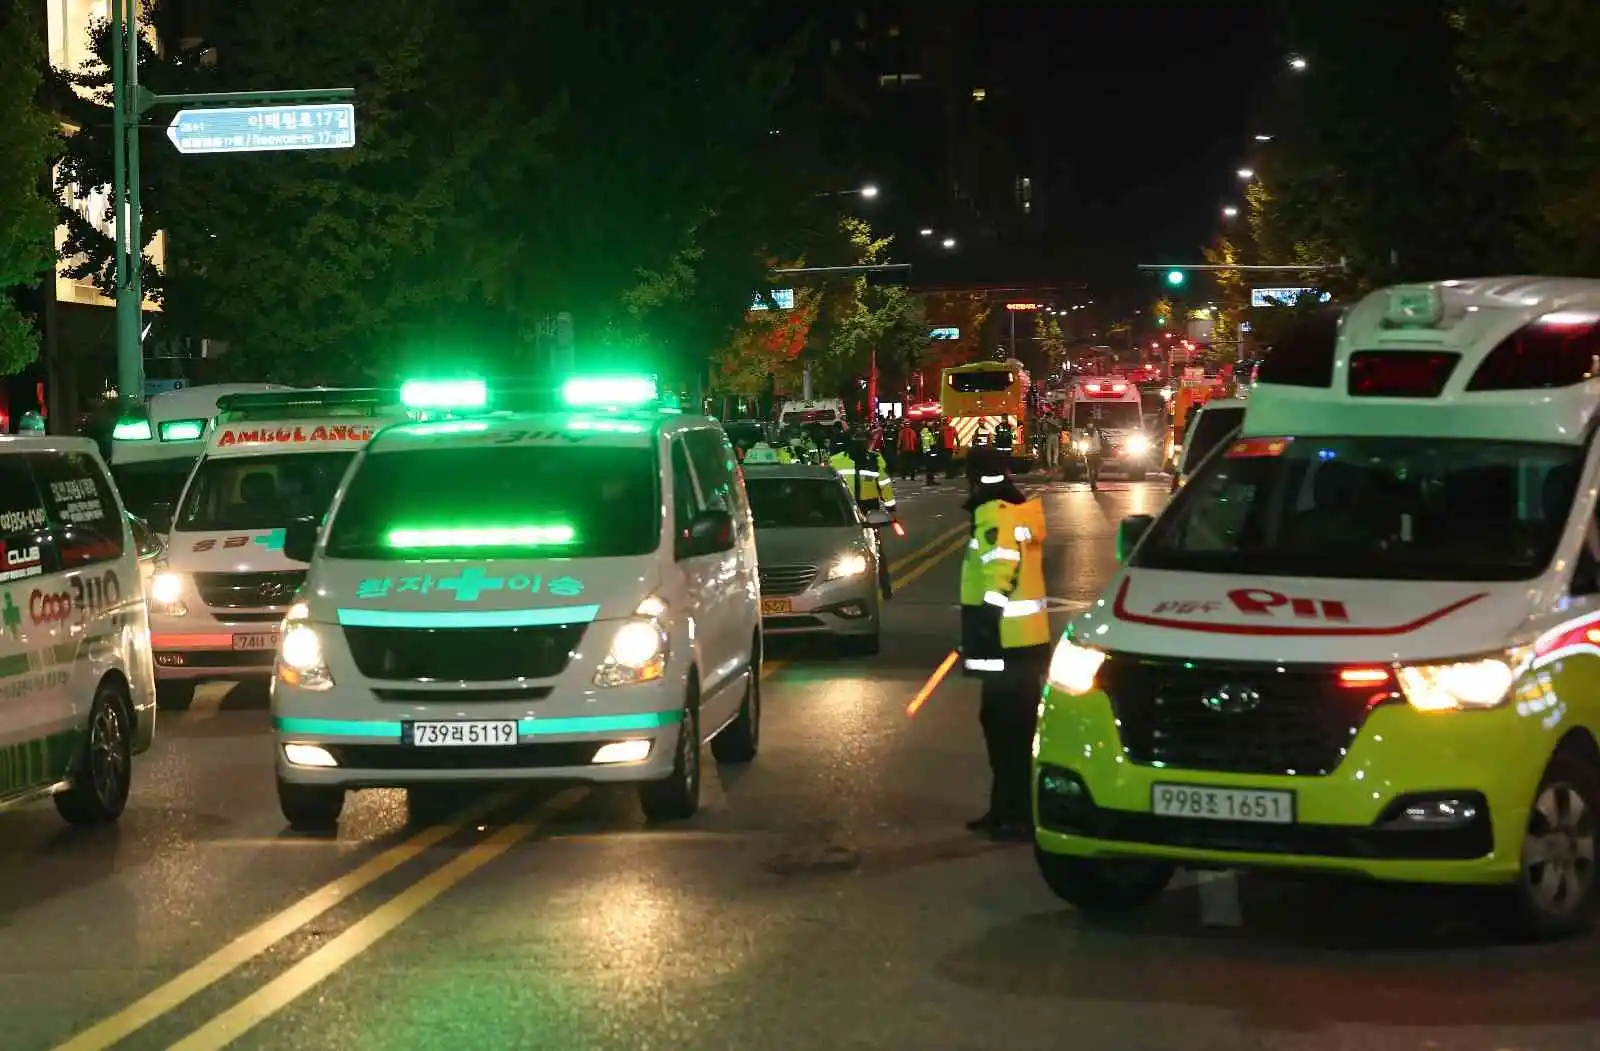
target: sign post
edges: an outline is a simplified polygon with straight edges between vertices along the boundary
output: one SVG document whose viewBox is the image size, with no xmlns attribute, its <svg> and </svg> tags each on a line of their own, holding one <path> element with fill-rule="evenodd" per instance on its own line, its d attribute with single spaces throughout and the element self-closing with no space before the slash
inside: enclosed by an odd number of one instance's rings
<svg viewBox="0 0 1600 1051">
<path fill-rule="evenodd" d="M 118 395 L 126 402 L 136 402 L 145 397 L 141 324 L 143 297 L 139 136 L 143 116 L 157 105 L 192 105 L 230 107 L 223 109 L 182 110 L 168 127 L 168 137 L 182 154 L 224 153 L 351 148 L 355 143 L 354 106 L 348 102 L 320 105 L 354 97 L 354 88 L 306 89 L 158 95 L 140 87 L 138 78 L 139 0 L 110 0 L 112 92 L 114 249 L 112 262 L 116 320 Z M 285 122 L 292 115 L 293 128 Z"/>
</svg>

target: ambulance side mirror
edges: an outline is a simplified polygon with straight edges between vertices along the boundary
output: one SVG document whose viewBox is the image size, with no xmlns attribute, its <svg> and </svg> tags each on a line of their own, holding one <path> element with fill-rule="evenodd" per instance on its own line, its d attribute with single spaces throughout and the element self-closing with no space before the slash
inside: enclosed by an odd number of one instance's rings
<svg viewBox="0 0 1600 1051">
<path fill-rule="evenodd" d="M 1119 564 L 1123 564 L 1141 539 L 1155 521 L 1154 516 L 1141 514 L 1124 517 L 1119 524 L 1116 549 L 1116 557 Z"/>
<path fill-rule="evenodd" d="M 735 535 L 733 519 L 726 511 L 711 509 L 701 512 L 694 520 L 686 534 L 679 539 L 676 555 L 679 560 L 728 551 L 734 547 Z"/>
<path fill-rule="evenodd" d="M 319 525 L 317 520 L 309 518 L 295 519 L 286 527 L 283 551 L 285 557 L 294 562 L 309 563 L 312 559 L 316 543 Z"/>
</svg>

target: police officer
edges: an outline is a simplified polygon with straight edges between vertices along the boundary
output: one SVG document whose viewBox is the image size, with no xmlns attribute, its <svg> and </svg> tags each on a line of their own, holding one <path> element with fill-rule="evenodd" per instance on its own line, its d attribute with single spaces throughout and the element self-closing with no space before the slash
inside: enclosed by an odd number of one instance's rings
<svg viewBox="0 0 1600 1051">
<path fill-rule="evenodd" d="M 969 452 L 968 467 L 971 495 L 964 506 L 971 516 L 971 534 L 962 567 L 961 595 L 963 671 L 982 682 L 980 719 L 992 773 L 989 809 L 967 825 L 971 829 L 1001 840 L 1024 840 L 1032 837 L 1031 744 L 1050 648 L 1042 553 L 1046 527 L 1042 503 L 1025 498 L 1009 474 L 1009 459 L 992 448 L 974 448 Z"/>
<path fill-rule="evenodd" d="M 920 453 L 922 458 L 925 475 L 924 486 L 936 486 L 935 472 L 937 467 L 937 447 L 938 439 L 935 434 L 933 424 L 927 424 L 920 429 Z"/>
<path fill-rule="evenodd" d="M 994 445 L 997 451 L 1009 458 L 1013 455 L 1015 436 L 1014 428 L 1007 417 L 1002 417 L 996 428 L 994 438 Z"/>
<path fill-rule="evenodd" d="M 828 464 L 841 475 L 862 511 L 886 510 L 892 518 L 896 516 L 896 500 L 887 466 L 881 454 L 868 449 L 865 439 L 840 438 L 836 442 Z M 878 580 L 881 593 L 886 600 L 893 595 L 887 559 L 883 557 L 880 544 L 878 563 Z"/>
</svg>

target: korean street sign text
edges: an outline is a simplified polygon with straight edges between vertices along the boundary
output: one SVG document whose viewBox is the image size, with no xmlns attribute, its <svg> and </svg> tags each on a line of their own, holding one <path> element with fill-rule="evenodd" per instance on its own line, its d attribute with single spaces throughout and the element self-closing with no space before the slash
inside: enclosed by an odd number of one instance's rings
<svg viewBox="0 0 1600 1051">
<path fill-rule="evenodd" d="M 1295 306 L 1301 295 L 1314 295 L 1317 302 L 1328 302 L 1331 298 L 1331 293 L 1323 292 L 1311 287 L 1281 287 L 1277 288 L 1256 288 L 1251 290 L 1251 306 L 1255 308 L 1275 306 Z"/>
<path fill-rule="evenodd" d="M 177 113 L 167 130 L 167 135 L 182 155 L 352 148 L 355 144 L 355 122 L 354 105 L 350 103 L 313 104 L 181 110 Z"/>
<path fill-rule="evenodd" d="M 782 288 L 773 290 L 770 294 L 771 302 L 777 309 L 784 310 L 794 309 L 795 303 L 795 292 L 793 288 Z M 770 309 L 767 298 L 758 294 L 753 300 L 750 311 L 764 311 Z"/>
</svg>

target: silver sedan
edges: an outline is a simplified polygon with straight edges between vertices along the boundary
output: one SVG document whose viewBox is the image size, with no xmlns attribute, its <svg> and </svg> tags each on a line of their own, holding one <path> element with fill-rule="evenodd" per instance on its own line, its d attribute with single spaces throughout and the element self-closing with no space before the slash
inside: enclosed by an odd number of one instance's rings
<svg viewBox="0 0 1600 1051">
<path fill-rule="evenodd" d="M 878 579 L 879 538 L 875 529 L 862 515 L 839 475 L 826 466 L 790 465 L 746 465 L 745 480 L 756 528 L 763 630 L 769 636 L 815 634 L 838 636 L 856 654 L 877 654 L 881 631 Z"/>
</svg>

